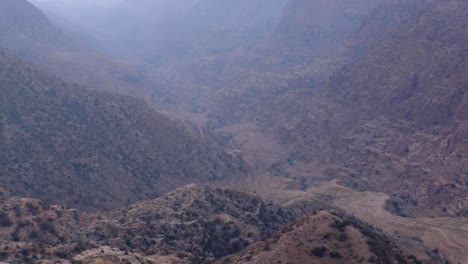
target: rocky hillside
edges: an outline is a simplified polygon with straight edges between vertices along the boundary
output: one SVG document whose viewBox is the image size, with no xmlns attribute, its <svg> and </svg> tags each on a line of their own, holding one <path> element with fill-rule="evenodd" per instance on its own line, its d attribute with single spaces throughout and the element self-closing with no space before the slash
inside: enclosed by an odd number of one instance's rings
<svg viewBox="0 0 468 264">
<path fill-rule="evenodd" d="M 280 167 L 286 168 L 295 163 L 296 170 L 290 170 L 289 174 L 302 174 L 304 161 L 311 167 L 321 168 L 324 178 L 339 178 L 342 182 L 359 190 L 376 190 L 386 192 L 392 196 L 387 209 L 403 216 L 432 215 L 466 216 L 466 204 L 467 160 L 464 154 L 466 150 L 466 76 L 467 66 L 465 55 L 466 30 L 465 26 L 466 8 L 464 1 L 425 1 L 415 6 L 413 1 L 390 1 L 376 10 L 365 22 L 351 45 L 348 53 L 353 55 L 343 60 L 336 56 L 304 69 L 309 71 L 308 75 L 298 75 L 284 82 L 294 88 L 274 97 L 266 111 L 256 106 L 253 118 L 278 135 L 279 140 L 294 143 L 290 156 Z M 317 71 L 327 65 L 334 65 L 337 61 L 345 65 L 331 68 L 335 74 Z"/>
<path fill-rule="evenodd" d="M 146 255 L 163 255 L 167 252 L 180 252 L 179 258 L 186 259 L 193 257 L 205 259 L 215 259 L 238 252 L 252 243 L 270 237 L 279 228 L 292 222 L 297 217 L 293 212 L 279 207 L 252 195 L 238 191 L 226 189 L 215 189 L 193 185 L 189 185 L 158 199 L 134 205 L 127 208 L 100 215 L 92 234 L 96 239 L 103 240 L 104 244 L 129 250 L 135 248 Z"/>
<path fill-rule="evenodd" d="M 468 175 L 464 168 L 468 165 L 466 157 L 466 136 L 467 91 L 466 76 L 467 66 L 465 47 L 467 30 L 465 26 L 466 10 L 466 1 L 427 1 L 408 23 L 404 24 L 384 37 L 356 60 L 342 68 L 332 79 L 330 87 L 324 92 L 326 97 L 344 107 L 341 111 L 346 121 L 334 120 L 331 115 L 329 124 L 332 136 L 331 143 L 334 153 L 331 158 L 344 164 L 336 173 L 346 178 L 349 185 L 353 182 L 358 187 L 384 191 L 395 196 L 395 210 L 406 214 L 410 213 L 436 215 L 467 215 L 465 195 Z"/>
<path fill-rule="evenodd" d="M 227 88 L 213 95 L 202 108 L 218 117 L 220 126 L 230 122 L 254 121 L 276 136 L 279 142 L 288 143 L 290 153 L 288 158 L 273 167 L 275 171 L 282 170 L 281 175 L 292 175 L 308 182 L 307 170 L 320 168 L 323 178 L 339 178 L 341 182 L 360 190 L 376 190 L 386 192 L 393 197 L 387 206 L 389 210 L 404 216 L 427 215 L 466 215 L 466 182 L 468 181 L 466 152 L 466 98 L 465 21 L 466 14 L 465 1 L 386 1 L 371 12 L 346 48 L 333 56 L 304 65 L 287 68 L 281 73 L 255 73 L 239 82 L 235 88 Z"/>
<path fill-rule="evenodd" d="M 309 208 L 300 215 L 312 215 L 299 221 L 298 209 L 278 207 L 271 202 L 250 194 L 228 189 L 214 189 L 202 186 L 188 185 L 157 199 L 144 202 L 111 212 L 98 214 L 85 214 L 78 211 L 57 206 L 49 206 L 37 200 L 12 197 L 2 191 L 0 202 L 0 261 L 11 263 L 54 263 L 72 260 L 76 263 L 150 263 L 211 263 L 219 259 L 221 263 L 237 263 L 242 260 L 245 262 L 266 263 L 272 258 L 282 259 L 295 253 L 309 260 L 333 260 L 337 263 L 350 259 L 357 261 L 361 259 L 371 263 L 392 263 L 393 259 L 399 263 L 413 263 L 403 256 L 393 242 L 378 231 L 351 217 L 323 212 L 316 213 L 314 209 L 322 208 L 320 203 L 316 205 L 312 202 L 300 208 Z M 237 254 L 222 260 L 230 254 Z"/>
<path fill-rule="evenodd" d="M 353 37 L 360 29 L 367 16 L 381 1 L 288 1 L 283 10 L 281 18 L 272 35 L 264 41 L 250 49 L 240 49 L 228 54 L 224 54 L 206 61 L 199 61 L 191 68 L 200 68 L 209 81 L 202 83 L 205 88 L 217 81 L 216 87 L 223 87 L 214 93 L 209 94 L 208 99 L 201 102 L 201 109 L 228 123 L 232 123 L 247 119 L 256 120 L 267 118 L 266 115 L 279 115 L 288 109 L 275 110 L 282 106 L 296 108 L 295 104 L 303 104 L 301 98 L 310 96 L 314 89 L 322 85 L 327 78 L 335 69 L 339 67 L 344 59 L 340 56 L 331 56 L 341 50 Z M 206 74 L 214 71 L 215 66 L 217 70 L 216 74 Z M 193 83 L 204 81 L 200 78 Z M 290 100 L 287 104 L 281 103 Z M 211 64 L 212 68 L 207 67 Z"/>
<path fill-rule="evenodd" d="M 376 230 L 355 219 L 347 217 L 344 219 L 325 211 L 322 211 L 313 216 L 302 219 L 287 228 L 284 228 L 271 239 L 254 244 L 238 254 L 226 258 L 217 263 L 254 263 L 258 264 L 281 263 L 301 264 L 306 263 L 399 263 L 418 263 L 416 257 L 405 257 L 392 241 Z"/>
<path fill-rule="evenodd" d="M 334 0 L 330 1 L 320 0 L 316 1 L 298 0 L 290 0 L 285 7 L 281 20 L 275 32 L 275 37 L 279 40 L 279 44 L 284 45 L 281 49 L 287 49 L 296 50 L 298 56 L 303 56 L 308 53 L 315 56 L 323 56 L 335 51 L 340 48 L 351 38 L 361 26 L 363 21 L 374 7 L 383 1 L 362 0 L 356 1 Z M 298 59 L 299 64 L 302 59 Z"/>
<path fill-rule="evenodd" d="M 2 190 L 0 203 L 0 261 L 8 261 L 12 263 L 31 263 L 36 260 L 73 259 L 88 261 L 116 257 L 142 256 L 150 260 L 172 259 L 174 263 L 186 263 L 196 259 L 216 259 L 240 251 L 250 244 L 269 237 L 279 228 L 292 222 L 296 216 L 293 212 L 283 209 L 257 197 L 237 191 L 224 189 L 215 189 L 193 185 L 189 185 L 157 199 L 133 205 L 127 208 L 100 214 L 85 214 L 78 211 L 57 206 L 49 206 L 37 200 L 12 197 Z"/>
<path fill-rule="evenodd" d="M 142 101 L 129 97 L 91 91 L 48 76 L 24 64 L 11 56 L 3 54 L 0 59 L 1 141 L 1 185 L 16 195 L 39 198 L 47 202 L 67 205 L 89 210 L 112 208 L 140 200 L 152 198 L 186 184 L 196 182 L 217 182 L 240 177 L 246 173 L 241 160 L 222 151 L 212 145 L 208 140 L 191 133 L 151 109 Z"/>
</svg>

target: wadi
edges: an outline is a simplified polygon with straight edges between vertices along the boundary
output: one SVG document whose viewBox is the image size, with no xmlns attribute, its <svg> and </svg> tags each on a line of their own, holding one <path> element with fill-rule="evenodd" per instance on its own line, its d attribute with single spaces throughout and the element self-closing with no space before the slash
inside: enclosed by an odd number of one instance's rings
<svg viewBox="0 0 468 264">
<path fill-rule="evenodd" d="M 468 2 L 464 0 L 117 0 L 86 1 L 48 0 L 0 0 L 0 263 L 77 264 L 283 264 L 338 263 L 468 264 Z"/>
</svg>

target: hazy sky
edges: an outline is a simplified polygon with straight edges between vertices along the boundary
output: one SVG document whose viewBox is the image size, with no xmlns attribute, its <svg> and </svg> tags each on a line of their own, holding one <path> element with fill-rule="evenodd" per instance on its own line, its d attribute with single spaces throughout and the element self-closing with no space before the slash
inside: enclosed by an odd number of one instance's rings
<svg viewBox="0 0 468 264">
<path fill-rule="evenodd" d="M 124 1 L 125 0 L 36 0 L 34 1 L 43 2 L 60 2 L 65 3 L 69 5 L 80 6 L 111 6 Z"/>
</svg>

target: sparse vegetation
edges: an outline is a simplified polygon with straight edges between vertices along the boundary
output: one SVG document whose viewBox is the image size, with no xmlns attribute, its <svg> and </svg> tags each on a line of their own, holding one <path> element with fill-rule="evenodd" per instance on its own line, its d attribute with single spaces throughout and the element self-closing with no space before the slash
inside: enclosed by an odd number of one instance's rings
<svg viewBox="0 0 468 264">
<path fill-rule="evenodd" d="M 397 243 L 415 248 L 414 255 L 427 254 L 435 263 L 447 262 L 442 252 L 464 261 L 466 247 L 453 227 L 465 225 L 440 216 L 459 217 L 468 216 L 465 203 L 468 184 L 466 180 L 468 93 L 466 53 L 468 4 L 466 0 L 362 1 L 320 1 L 311 5 L 309 1 L 179 1 L 194 4 L 174 11 L 172 5 L 154 7 L 150 0 L 135 4 L 131 23 L 121 13 L 128 1 L 103 12 L 99 27 L 84 26 L 102 34 L 96 40 L 113 42 L 105 56 L 85 47 L 87 41 L 73 43 L 78 36 L 68 37 L 55 27 L 43 13 L 26 0 L 0 0 L 0 49 L 12 50 L 15 55 L 0 51 L 0 155 L 1 179 L 0 202 L 0 259 L 9 263 L 32 263 L 77 258 L 72 263 L 88 263 L 91 257 L 100 256 L 98 262 L 142 262 L 147 255 L 196 264 L 221 264 L 257 261 L 287 263 L 296 253 L 307 259 L 345 263 L 422 263 L 414 256 L 404 256 Z M 217 186 L 244 186 L 282 202 L 281 206 L 243 192 L 192 185 L 171 191 L 192 182 Z M 424 248 L 439 241 L 427 234 L 434 229 L 447 243 L 429 252 L 423 252 Z M 382 230 L 346 214 L 343 209 L 379 226 L 395 220 Z M 49 72 L 63 76 L 59 78 L 27 65 L 18 56 Z M 111 57 L 129 45 L 135 47 L 123 56 Z M 48 202 L 75 207 L 79 210 L 47 206 Z M 60 78 L 86 83 L 89 87 L 67 83 Z M 370 205 L 373 199 L 376 210 L 363 210 L 362 205 Z M 384 208 L 395 215 L 379 211 L 388 194 Z M 172 16 L 160 16 L 159 8 Z M 128 30 L 132 39 L 122 35 Z M 165 117 L 154 109 L 163 109 Z"/>
<path fill-rule="evenodd" d="M 318 247 L 316 247 L 312 248 L 311 253 L 313 255 L 319 257 L 324 257 L 326 252 L 329 250 L 326 247 L 322 246 Z"/>
</svg>

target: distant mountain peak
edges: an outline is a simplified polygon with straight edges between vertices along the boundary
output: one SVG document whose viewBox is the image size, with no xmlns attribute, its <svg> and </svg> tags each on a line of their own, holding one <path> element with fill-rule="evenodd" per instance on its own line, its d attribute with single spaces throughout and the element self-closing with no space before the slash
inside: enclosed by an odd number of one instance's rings
<svg viewBox="0 0 468 264">
<path fill-rule="evenodd" d="M 0 43 L 8 40 L 11 38 L 15 38 L 22 37 L 41 42 L 57 42 L 63 38 L 62 32 L 52 25 L 47 17 L 37 8 L 32 4 L 25 0 L 2 0 L 0 3 Z"/>
</svg>

